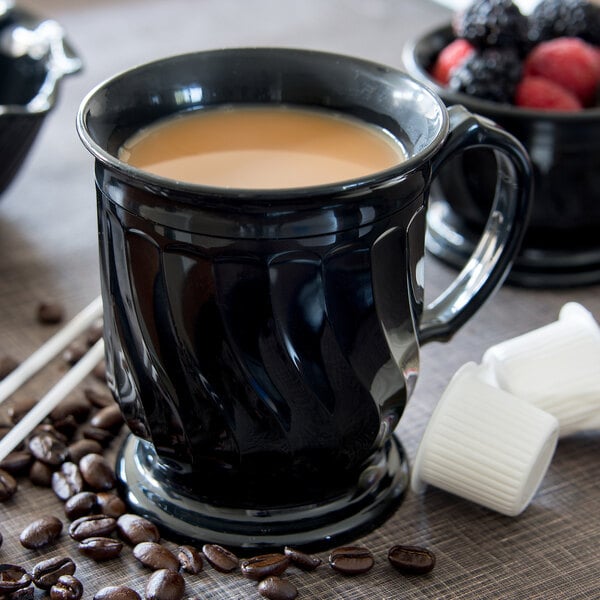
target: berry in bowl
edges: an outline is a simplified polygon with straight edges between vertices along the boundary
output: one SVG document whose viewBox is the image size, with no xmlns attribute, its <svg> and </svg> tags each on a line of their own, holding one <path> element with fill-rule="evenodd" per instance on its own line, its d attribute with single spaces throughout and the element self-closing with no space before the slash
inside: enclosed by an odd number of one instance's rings
<svg viewBox="0 0 600 600">
<path fill-rule="evenodd" d="M 569 286 L 600 282 L 600 72 L 600 6 L 584 0 L 541 0 L 527 16 L 510 0 L 476 0 L 447 25 L 430 32 L 405 47 L 403 58 L 407 71 L 434 89 L 447 104 L 462 104 L 472 111 L 498 123 L 521 141 L 530 154 L 535 169 L 535 188 L 532 212 L 521 250 L 508 277 L 509 282 L 532 287 Z M 493 152 L 479 149 L 468 151 L 443 168 L 432 195 L 427 247 L 436 256 L 458 267 L 464 264 L 488 214 L 495 184 L 495 160 Z"/>
</svg>

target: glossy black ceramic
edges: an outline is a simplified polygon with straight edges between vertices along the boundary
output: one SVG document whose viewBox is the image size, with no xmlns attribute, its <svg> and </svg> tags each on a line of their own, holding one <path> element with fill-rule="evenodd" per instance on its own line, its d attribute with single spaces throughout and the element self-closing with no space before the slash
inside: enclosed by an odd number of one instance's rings
<svg viewBox="0 0 600 600">
<path fill-rule="evenodd" d="M 0 194 L 4 191 L 18 172 L 30 149 L 45 118 L 56 102 L 59 83 L 63 76 L 77 72 L 81 67 L 81 62 L 64 38 L 63 31 L 55 21 L 39 19 L 23 9 L 11 8 L 0 14 Z"/>
<path fill-rule="evenodd" d="M 528 159 L 515 140 L 458 108 L 449 112 L 438 98 L 405 74 L 360 60 L 316 52 L 278 49 L 233 49 L 174 57 L 131 70 L 101 85 L 83 102 L 77 122 L 81 137 L 95 158 L 108 379 L 134 434 L 121 450 L 118 471 L 132 506 L 181 537 L 243 547 L 325 543 L 374 527 L 396 507 L 406 488 L 407 466 L 402 450 L 392 435 L 418 374 L 418 343 L 448 339 L 502 281 L 521 239 L 527 214 L 530 175 Z M 133 133 L 168 114 L 222 104 L 279 103 L 328 108 L 385 127 L 403 142 L 410 158 L 400 165 L 364 178 L 330 185 L 282 190 L 223 189 L 187 184 L 147 174 L 116 159 L 119 147 Z M 423 310 L 423 273 L 425 217 L 430 180 L 447 157 L 482 142 L 502 151 L 501 171 L 508 185 L 499 191 L 494 212 L 472 265 L 434 305 Z"/>
<path fill-rule="evenodd" d="M 508 105 L 503 105 L 452 92 L 438 85 L 429 75 L 429 71 L 441 49 L 455 38 L 450 25 L 432 31 L 406 46 L 403 59 L 408 72 L 433 89 L 448 105 L 461 104 L 471 111 L 491 119 L 519 139 L 528 151 L 534 166 L 535 191 L 530 220 L 521 251 L 508 280 L 530 286 L 585 284 L 600 281 L 600 108 L 588 109 L 579 113 L 565 113 L 523 109 Z M 490 150 L 476 149 L 465 153 L 441 170 L 434 196 L 443 203 L 432 213 L 430 247 L 435 253 L 460 267 L 464 264 L 487 219 L 496 181 L 496 168 L 493 154 Z"/>
</svg>

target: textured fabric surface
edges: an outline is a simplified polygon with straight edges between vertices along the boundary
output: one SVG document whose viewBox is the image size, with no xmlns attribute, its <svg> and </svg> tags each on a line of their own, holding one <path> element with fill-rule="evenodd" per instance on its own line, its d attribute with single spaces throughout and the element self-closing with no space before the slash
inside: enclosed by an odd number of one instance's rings
<svg viewBox="0 0 600 600">
<path fill-rule="evenodd" d="M 99 290 L 92 161 L 77 139 L 74 125 L 76 110 L 85 93 L 104 78 L 126 67 L 168 54 L 224 46 L 269 45 L 308 47 L 353 54 L 400 67 L 402 46 L 410 37 L 448 20 L 449 12 L 434 3 L 414 0 L 282 0 L 143 0 L 118 1 L 32 0 L 25 4 L 61 22 L 87 65 L 82 74 L 63 82 L 58 107 L 49 117 L 24 168 L 0 201 L 0 354 L 9 353 L 23 360 L 57 329 L 35 323 L 35 309 L 40 299 L 49 298 L 63 301 L 71 317 L 96 296 Z M 292 568 L 288 576 L 300 589 L 300 598 L 385 600 L 416 599 L 583 599 L 600 598 L 600 439 L 597 432 L 589 432 L 561 441 L 548 473 L 529 508 L 519 518 L 504 517 L 430 487 L 421 494 L 409 493 L 397 512 L 381 527 L 358 541 L 373 550 L 377 562 L 371 573 L 354 578 L 339 576 L 326 566 L 309 575 Z M 558 290 L 531 290 L 503 287 L 449 343 L 422 347 L 420 378 L 397 432 L 411 461 L 433 407 L 451 376 L 464 361 L 479 361 L 487 346 L 555 320 L 562 303 L 579 300 L 600 320 L 600 286 Z M 47 551 L 25 550 L 18 542 L 19 533 L 35 516 L 55 513 L 67 525 L 60 502 L 51 491 L 22 482 L 15 498 L 0 505 L 1 563 L 16 562 L 31 568 L 40 558 L 67 554 L 76 559 L 86 598 L 105 585 L 125 583 L 141 593 L 150 574 L 125 550 L 122 558 L 99 565 L 79 554 L 73 541 L 64 533 L 57 544 Z M 207 566 L 199 576 L 186 576 L 186 597 L 219 600 L 259 598 L 256 585 L 238 574 L 222 575 Z M 436 570 L 424 577 L 401 577 L 386 562 L 387 549 L 398 542 L 428 546 L 438 555 Z M 431 300 L 456 274 L 429 257 L 426 265 L 427 294 Z M 19 393 L 40 396 L 61 373 L 61 365 L 55 362 Z"/>
</svg>

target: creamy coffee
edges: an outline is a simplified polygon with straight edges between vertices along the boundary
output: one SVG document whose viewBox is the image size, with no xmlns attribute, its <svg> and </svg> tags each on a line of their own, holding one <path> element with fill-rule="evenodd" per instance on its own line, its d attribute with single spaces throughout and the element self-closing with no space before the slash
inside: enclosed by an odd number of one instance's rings
<svg viewBox="0 0 600 600">
<path fill-rule="evenodd" d="M 120 159 L 138 168 L 177 181 L 221 187 L 259 189 L 305 187 L 354 179 L 393 167 L 405 160 L 406 154 L 400 142 L 385 130 L 366 122 L 323 109 L 303 109 L 284 105 L 235 107 L 227 106 L 182 113 L 158 122 L 140 131 L 124 143 L 119 154 Z"/>
</svg>

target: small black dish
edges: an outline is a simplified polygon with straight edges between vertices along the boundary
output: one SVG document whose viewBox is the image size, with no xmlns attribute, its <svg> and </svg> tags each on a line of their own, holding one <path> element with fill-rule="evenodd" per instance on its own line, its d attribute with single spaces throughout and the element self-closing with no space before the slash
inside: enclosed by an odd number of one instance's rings
<svg viewBox="0 0 600 600">
<path fill-rule="evenodd" d="M 441 49 L 454 39 L 452 27 L 448 25 L 428 33 L 404 47 L 403 60 L 408 72 L 434 90 L 447 105 L 460 104 L 472 111 L 496 122 L 520 140 L 528 151 L 534 165 L 535 187 L 534 200 L 529 224 L 520 252 L 507 279 L 510 283 L 531 287 L 560 287 L 595 283 L 600 281 L 600 108 L 596 107 L 576 113 L 565 113 L 525 109 L 491 102 L 452 92 L 437 84 L 428 73 Z M 432 254 L 456 267 L 462 267 L 482 229 L 488 214 L 495 184 L 495 158 L 491 151 L 477 149 L 468 151 L 443 168 L 431 196 L 435 210 L 430 211 L 427 247 Z"/>
<path fill-rule="evenodd" d="M 7 188 L 21 167 L 33 143 L 45 117 L 55 105 L 59 83 L 63 76 L 75 73 L 81 69 L 82 63 L 64 37 L 64 32 L 60 25 L 52 20 L 38 18 L 24 10 L 14 7 L 9 2 L 0 2 L 0 194 Z"/>
</svg>

